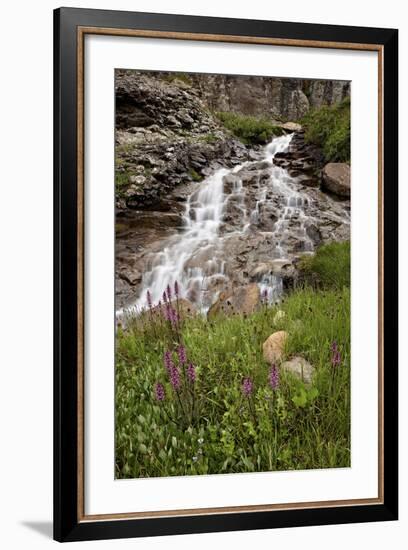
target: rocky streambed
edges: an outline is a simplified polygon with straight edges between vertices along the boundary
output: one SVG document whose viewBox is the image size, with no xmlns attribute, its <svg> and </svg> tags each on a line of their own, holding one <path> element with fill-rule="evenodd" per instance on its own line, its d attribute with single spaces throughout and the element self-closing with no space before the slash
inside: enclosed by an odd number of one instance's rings
<svg viewBox="0 0 408 550">
<path fill-rule="evenodd" d="M 199 182 L 188 182 L 169 193 L 161 210 L 129 210 L 117 220 L 117 307 L 146 307 L 146 291 L 150 291 L 154 303 L 159 301 L 165 288 L 178 282 L 183 296 L 199 309 L 207 312 L 217 301 L 238 293 L 239 288 L 251 286 L 259 289 L 253 299 L 258 301 L 260 291 L 271 301 L 278 299 L 284 290 L 296 284 L 298 262 L 302 255 L 312 253 L 321 242 L 348 239 L 350 226 L 350 204 L 348 199 L 341 199 L 320 189 L 316 174 L 311 174 L 312 166 L 292 166 L 296 151 L 303 152 L 301 135 L 291 133 L 274 139 L 262 149 L 249 151 L 246 156 L 253 158 L 230 167 L 213 167 L 210 174 Z M 283 167 L 285 155 L 290 166 Z"/>
</svg>

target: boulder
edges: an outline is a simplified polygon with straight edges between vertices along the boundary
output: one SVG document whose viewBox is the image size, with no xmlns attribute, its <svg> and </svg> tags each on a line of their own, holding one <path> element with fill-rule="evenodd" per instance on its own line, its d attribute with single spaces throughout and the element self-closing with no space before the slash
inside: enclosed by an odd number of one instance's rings
<svg viewBox="0 0 408 550">
<path fill-rule="evenodd" d="M 119 272 L 118 277 L 130 285 L 134 286 L 140 283 L 142 279 L 142 274 L 136 269 L 127 269 L 129 270 L 124 269 L 123 270 Z"/>
<path fill-rule="evenodd" d="M 178 301 L 178 305 L 176 300 L 175 299 L 172 303 L 172 307 L 179 312 L 181 318 L 189 317 L 193 317 L 197 314 L 197 310 L 195 306 L 188 300 L 184 298 L 179 298 Z"/>
<path fill-rule="evenodd" d="M 322 184 L 325 189 L 339 196 L 343 197 L 350 198 L 350 166 L 346 163 L 329 163 L 324 166 L 322 174 Z"/>
<path fill-rule="evenodd" d="M 286 331 L 279 331 L 270 335 L 267 340 L 263 344 L 263 356 L 266 362 L 272 364 L 280 361 L 283 356 L 286 342 L 288 335 Z"/>
<path fill-rule="evenodd" d="M 300 356 L 294 356 L 291 360 L 283 362 L 281 365 L 281 369 L 289 372 L 301 380 L 306 384 L 311 384 L 314 371 L 314 367 L 304 358 Z"/>
<path fill-rule="evenodd" d="M 243 314 L 247 315 L 253 313 L 260 308 L 261 303 L 260 296 L 260 291 L 257 284 L 253 283 L 248 285 L 235 287 L 231 290 L 223 292 L 220 294 L 217 300 L 210 308 L 207 315 L 209 319 L 219 314 L 229 315 L 238 314 Z"/>
<path fill-rule="evenodd" d="M 291 132 L 299 132 L 303 129 L 302 128 L 301 124 L 294 122 L 285 122 L 287 123 L 280 124 L 280 127 L 285 130 Z"/>
</svg>

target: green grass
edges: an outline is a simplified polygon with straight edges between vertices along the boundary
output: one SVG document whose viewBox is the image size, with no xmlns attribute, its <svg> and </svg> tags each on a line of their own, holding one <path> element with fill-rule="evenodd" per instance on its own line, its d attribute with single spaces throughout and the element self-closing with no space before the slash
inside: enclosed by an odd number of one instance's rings
<svg viewBox="0 0 408 550">
<path fill-rule="evenodd" d="M 319 108 L 310 110 L 301 121 L 305 129 L 305 138 L 306 142 L 316 145 L 322 149 L 326 162 L 350 162 L 350 99 L 347 98 L 342 101 L 331 106 L 323 106 Z"/>
<path fill-rule="evenodd" d="M 164 76 L 163 74 L 162 79 L 168 82 L 177 84 L 177 81 L 183 82 L 185 84 L 191 86 L 192 82 L 191 77 L 186 73 L 170 73 L 165 75 Z"/>
<path fill-rule="evenodd" d="M 306 281 L 319 287 L 328 288 L 336 288 L 340 289 L 346 286 L 350 286 L 350 241 L 334 242 L 319 247 L 313 256 L 306 256 L 302 258 L 300 265 L 301 274 Z"/>
<path fill-rule="evenodd" d="M 116 478 L 127 478 L 320 468 L 350 466 L 350 292 L 347 286 L 314 291 L 311 287 L 296 290 L 278 306 L 266 307 L 250 316 L 222 317 L 209 321 L 200 316 L 183 320 L 179 331 L 174 331 L 162 317 L 146 314 L 143 321 L 134 322 L 124 331 L 118 328 L 116 355 Z M 281 372 L 280 387 L 274 391 L 268 385 L 269 366 L 262 357 L 262 344 L 269 335 L 278 330 L 286 330 L 289 335 L 284 357 L 301 354 L 316 368 L 311 387 L 306 387 L 301 381 Z M 189 360 L 196 366 L 196 380 L 193 384 L 183 377 L 181 390 L 177 393 L 171 387 L 163 362 L 164 351 L 176 348 L 179 339 L 185 344 Z M 341 354 L 341 366 L 332 368 L 330 348 L 332 341 L 337 341 Z M 249 376 L 253 381 L 254 389 L 250 399 L 242 394 L 242 379 Z M 166 397 L 162 403 L 155 399 L 155 385 L 158 381 L 164 384 Z M 285 316 L 275 323 L 274 318 L 278 309 L 285 311 Z M 172 360 L 177 364 L 175 353 Z"/>
<path fill-rule="evenodd" d="M 127 187 L 130 183 L 130 174 L 127 172 L 119 172 L 117 169 L 115 172 L 115 196 L 118 198 L 123 197 L 125 191 Z"/>
<path fill-rule="evenodd" d="M 217 142 L 219 139 L 217 136 L 212 133 L 208 133 L 199 138 L 200 140 L 206 143 L 212 144 Z"/>
<path fill-rule="evenodd" d="M 214 114 L 222 123 L 231 132 L 246 145 L 264 144 L 274 136 L 282 135 L 282 129 L 274 125 L 266 118 L 244 115 L 232 112 L 218 112 Z"/>
</svg>

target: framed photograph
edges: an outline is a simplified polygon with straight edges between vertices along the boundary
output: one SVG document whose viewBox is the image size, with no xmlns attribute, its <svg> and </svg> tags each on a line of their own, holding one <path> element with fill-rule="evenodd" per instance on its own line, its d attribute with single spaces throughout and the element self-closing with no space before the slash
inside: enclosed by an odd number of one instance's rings
<svg viewBox="0 0 408 550">
<path fill-rule="evenodd" d="M 397 30 L 63 8 L 54 17 L 55 210 L 54 539 L 66 541 L 391 520 L 397 519 L 397 149 Z"/>
</svg>

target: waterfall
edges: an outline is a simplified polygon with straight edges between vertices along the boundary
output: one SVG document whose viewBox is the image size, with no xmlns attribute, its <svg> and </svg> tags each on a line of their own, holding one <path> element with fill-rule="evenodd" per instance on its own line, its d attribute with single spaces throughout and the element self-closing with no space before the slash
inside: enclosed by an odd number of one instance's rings
<svg viewBox="0 0 408 550">
<path fill-rule="evenodd" d="M 271 195 L 279 197 L 278 217 L 273 229 L 270 233 L 275 242 L 274 258 L 286 258 L 285 234 L 289 224 L 297 220 L 299 238 L 306 243 L 306 250 L 313 250 L 313 244 L 307 236 L 305 222 L 309 219 L 305 210 L 309 204 L 308 197 L 297 190 L 296 178 L 291 177 L 287 171 L 274 165 L 273 159 L 277 152 L 287 151 L 293 135 L 286 135 L 275 138 L 266 145 L 257 161 L 247 161 L 231 169 L 221 168 L 206 178 L 188 198 L 183 217 L 183 228 L 180 233 L 164 242 L 162 251 L 152 255 L 142 279 L 140 295 L 131 309 L 139 310 L 146 307 L 146 294 L 149 289 L 153 303 L 157 304 L 162 298 L 163 292 L 169 284 L 172 289 L 176 280 L 179 286 L 181 297 L 187 298 L 204 312 L 209 308 L 217 296 L 220 285 L 226 284 L 229 280 L 226 269 L 228 262 L 228 239 L 237 235 L 247 235 L 258 224 L 261 210 L 267 203 Z M 259 162 L 263 163 L 263 173 L 267 175 L 266 179 L 258 180 L 259 191 L 255 206 L 251 211 L 246 205 L 247 191 L 242 175 L 246 170 L 252 170 L 256 177 Z M 277 300 L 282 292 L 282 281 L 276 276 L 268 275 L 258 281 L 260 289 L 271 302 Z M 224 216 L 231 201 L 239 213 L 238 220 L 233 228 L 224 230 Z"/>
</svg>

